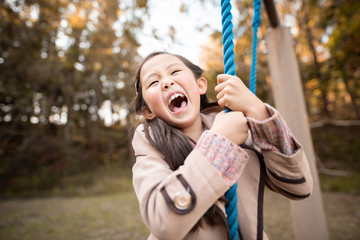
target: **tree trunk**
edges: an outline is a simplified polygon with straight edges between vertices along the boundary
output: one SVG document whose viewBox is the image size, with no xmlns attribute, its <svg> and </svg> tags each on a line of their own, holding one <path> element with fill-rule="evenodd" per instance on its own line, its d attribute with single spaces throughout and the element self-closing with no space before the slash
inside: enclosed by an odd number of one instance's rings
<svg viewBox="0 0 360 240">
<path fill-rule="evenodd" d="M 356 103 L 356 96 L 354 92 L 352 91 L 350 86 L 349 85 L 349 78 L 347 72 L 346 74 L 346 69 L 343 68 L 341 72 L 344 84 L 345 84 L 345 87 L 350 96 L 351 102 L 351 104 L 354 110 L 357 119 L 360 119 L 360 112 L 359 108 Z"/>
<path fill-rule="evenodd" d="M 306 3 L 303 3 L 302 7 L 304 16 L 304 23 L 305 31 L 309 46 L 311 52 L 313 57 L 314 65 L 314 69 L 315 75 L 318 80 L 320 84 L 319 90 L 321 91 L 321 97 L 324 105 L 323 106 L 322 111 L 324 115 L 328 118 L 331 118 L 330 113 L 328 109 L 328 105 L 329 105 L 327 97 L 327 88 L 324 83 L 324 76 L 321 74 L 320 69 L 320 65 L 317 56 L 316 50 L 314 44 L 314 39 L 313 35 L 309 26 L 309 18 L 308 14 L 307 5 Z"/>
</svg>

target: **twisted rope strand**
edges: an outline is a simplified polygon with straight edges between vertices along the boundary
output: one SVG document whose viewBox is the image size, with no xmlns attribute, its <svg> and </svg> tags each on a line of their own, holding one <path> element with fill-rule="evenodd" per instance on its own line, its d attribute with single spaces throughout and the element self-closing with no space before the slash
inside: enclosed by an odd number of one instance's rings
<svg viewBox="0 0 360 240">
<path fill-rule="evenodd" d="M 238 215 L 237 202 L 237 194 L 236 190 L 237 186 L 237 182 L 225 193 L 226 198 L 230 201 L 226 208 L 227 219 L 229 227 L 230 239 L 232 240 L 239 239 L 239 233 L 238 228 L 239 230 L 239 225 L 237 215 Z"/>
<path fill-rule="evenodd" d="M 236 67 L 235 62 L 234 46 L 233 39 L 234 37 L 232 29 L 233 29 L 232 19 L 231 8 L 230 0 L 221 0 L 222 29 L 223 38 L 222 40 L 223 44 L 224 62 L 224 74 L 236 75 L 235 72 Z M 230 202 L 226 209 L 227 219 L 229 228 L 230 238 L 232 240 L 239 240 L 239 225 L 237 215 L 238 215 L 237 204 L 237 194 L 236 192 L 237 184 L 235 184 L 226 192 L 225 196 Z M 230 112 L 230 109 L 226 108 L 226 112 Z"/>
<path fill-rule="evenodd" d="M 224 63 L 225 67 L 224 72 L 226 74 L 235 75 L 235 61 L 234 46 L 233 39 L 234 37 L 232 29 L 233 29 L 232 19 L 231 8 L 230 0 L 221 0 L 221 4 L 222 24 L 222 31 L 223 37 L 222 41 L 223 43 Z"/>
<path fill-rule="evenodd" d="M 252 43 L 252 58 L 250 74 L 250 89 L 255 95 L 256 93 L 256 83 L 257 55 L 258 37 L 257 39 L 258 27 L 260 26 L 261 22 L 261 0 L 254 0 L 254 15 L 252 23 L 253 30 Z"/>
<path fill-rule="evenodd" d="M 234 46 L 233 39 L 234 37 L 232 29 L 233 29 L 232 19 L 231 8 L 230 0 L 221 0 L 221 4 L 222 26 L 224 63 L 224 74 L 236 75 L 235 71 L 236 67 L 235 62 Z M 254 16 L 252 24 L 253 28 L 252 47 L 252 58 L 250 76 L 250 90 L 256 95 L 256 78 L 257 56 L 257 49 L 258 41 L 257 36 L 258 28 L 261 23 L 261 17 L 260 13 L 261 7 L 261 0 L 254 0 Z M 230 240 L 239 240 L 239 225 L 237 215 L 238 215 L 237 202 L 237 194 L 236 190 L 237 186 L 236 182 L 225 194 L 226 198 L 231 202 L 226 207 L 226 211 L 230 234 Z M 231 111 L 227 107 L 225 112 Z"/>
</svg>

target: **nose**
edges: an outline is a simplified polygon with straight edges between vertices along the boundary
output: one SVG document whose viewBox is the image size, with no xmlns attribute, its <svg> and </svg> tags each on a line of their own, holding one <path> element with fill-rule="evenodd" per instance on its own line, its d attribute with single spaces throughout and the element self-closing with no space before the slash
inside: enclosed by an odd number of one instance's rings
<svg viewBox="0 0 360 240">
<path fill-rule="evenodd" d="M 167 78 L 163 80 L 162 83 L 162 88 L 165 90 L 169 89 L 173 84 L 174 86 L 174 82 L 171 78 Z"/>
</svg>

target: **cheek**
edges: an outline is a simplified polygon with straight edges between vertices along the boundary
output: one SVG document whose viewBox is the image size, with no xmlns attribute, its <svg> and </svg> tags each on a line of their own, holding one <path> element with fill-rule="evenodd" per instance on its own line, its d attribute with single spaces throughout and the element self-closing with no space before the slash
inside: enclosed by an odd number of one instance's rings
<svg viewBox="0 0 360 240">
<path fill-rule="evenodd" d="M 146 94 L 145 100 L 149 108 L 151 109 L 155 107 L 155 110 L 162 102 L 162 98 L 161 94 L 157 91 L 148 91 Z"/>
<path fill-rule="evenodd" d="M 188 89 L 188 94 L 190 94 L 193 99 L 198 99 L 196 98 L 200 99 L 200 92 L 198 87 L 195 81 L 193 82 L 187 82 L 185 87 Z"/>
</svg>

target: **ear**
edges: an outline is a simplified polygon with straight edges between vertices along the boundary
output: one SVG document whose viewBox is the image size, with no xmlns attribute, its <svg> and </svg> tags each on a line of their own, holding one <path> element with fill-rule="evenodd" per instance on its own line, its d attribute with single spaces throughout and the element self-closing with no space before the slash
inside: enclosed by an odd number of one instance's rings
<svg viewBox="0 0 360 240">
<path fill-rule="evenodd" d="M 154 113 L 146 106 L 144 107 L 143 107 L 141 111 L 143 116 L 147 119 L 150 120 L 154 119 L 156 117 Z"/>
<path fill-rule="evenodd" d="M 206 93 L 207 89 L 207 80 L 203 77 L 201 77 L 196 80 L 197 82 L 198 87 L 200 95 L 202 95 Z"/>
</svg>

